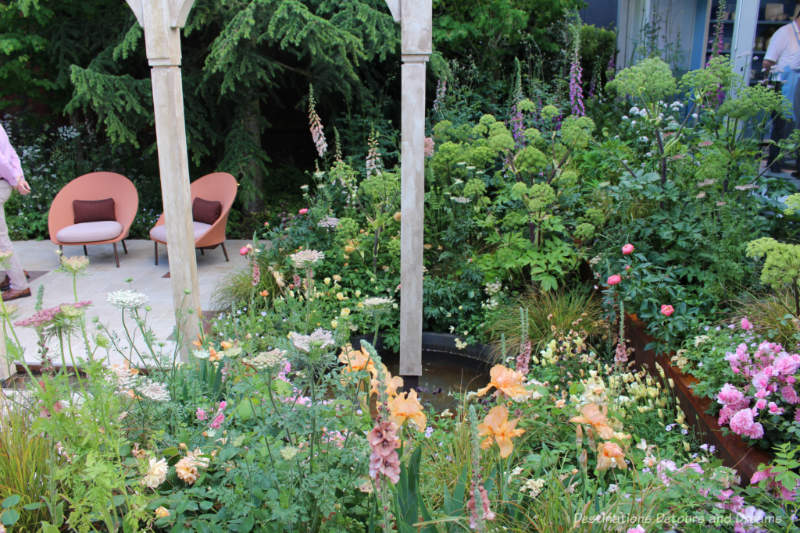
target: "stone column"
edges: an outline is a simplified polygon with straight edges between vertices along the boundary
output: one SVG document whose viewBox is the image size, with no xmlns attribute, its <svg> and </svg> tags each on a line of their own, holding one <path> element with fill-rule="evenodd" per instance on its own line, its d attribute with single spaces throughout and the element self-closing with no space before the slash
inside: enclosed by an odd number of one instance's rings
<svg viewBox="0 0 800 533">
<path fill-rule="evenodd" d="M 195 250 L 184 114 L 181 71 L 179 66 L 152 66 L 151 73 L 161 185 L 168 245 L 167 250 L 176 321 L 183 340 L 182 352 L 185 358 L 187 345 L 197 337 L 200 332 L 201 311 Z"/>
<path fill-rule="evenodd" d="M 432 0 L 399 0 L 399 14 L 397 2 L 388 2 L 393 15 L 401 21 L 402 92 L 401 149 L 401 290 L 400 319 L 400 374 L 409 377 L 419 377 L 422 373 L 422 353 L 423 261 L 424 218 L 424 188 L 425 90 L 426 65 L 432 50 Z"/>
<path fill-rule="evenodd" d="M 167 248 L 176 321 L 182 340 L 181 352 L 184 361 L 188 355 L 188 343 L 194 340 L 200 332 L 200 307 L 191 205 L 181 72 L 180 29 L 184 26 L 194 0 L 126 0 L 144 31 L 147 56 L 150 65 L 161 185 L 168 244 Z"/>
<path fill-rule="evenodd" d="M 426 56 L 403 56 L 402 75 L 401 199 L 401 289 L 400 320 L 400 374 L 404 376 L 420 376 L 422 372 L 421 360 L 423 289 L 424 191 L 424 128 Z"/>
</svg>

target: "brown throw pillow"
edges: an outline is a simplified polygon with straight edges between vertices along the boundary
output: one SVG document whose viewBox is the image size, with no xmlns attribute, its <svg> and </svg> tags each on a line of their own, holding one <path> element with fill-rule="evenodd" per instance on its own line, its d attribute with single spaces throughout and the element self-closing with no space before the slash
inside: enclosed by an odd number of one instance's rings
<svg viewBox="0 0 800 533">
<path fill-rule="evenodd" d="M 221 202 L 215 201 L 209 201 L 198 197 L 194 199 L 192 209 L 193 221 L 212 224 L 219 218 L 222 208 Z"/>
<path fill-rule="evenodd" d="M 104 221 L 111 221 L 115 220 L 115 203 L 113 198 L 98 200 L 73 200 L 74 224 L 89 222 Z"/>
</svg>

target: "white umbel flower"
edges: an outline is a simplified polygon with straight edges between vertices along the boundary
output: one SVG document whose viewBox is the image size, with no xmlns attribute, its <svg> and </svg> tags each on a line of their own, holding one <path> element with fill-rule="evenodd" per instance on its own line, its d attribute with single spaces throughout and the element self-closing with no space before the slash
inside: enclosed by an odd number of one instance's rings
<svg viewBox="0 0 800 533">
<path fill-rule="evenodd" d="M 323 252 L 312 250 L 302 250 L 290 255 L 290 259 L 296 268 L 304 268 L 315 264 L 323 260 L 325 256 Z"/>
<path fill-rule="evenodd" d="M 149 299 L 145 294 L 131 290 L 119 290 L 111 292 L 107 296 L 107 301 L 119 309 L 137 309 L 148 305 Z"/>
<path fill-rule="evenodd" d="M 309 353 L 312 348 L 316 347 L 321 349 L 330 346 L 334 346 L 334 341 L 332 333 L 330 331 L 318 328 L 308 336 L 293 332 L 289 333 L 289 337 L 295 347 L 304 352 Z"/>
<path fill-rule="evenodd" d="M 362 303 L 365 307 L 370 308 L 374 308 L 387 306 L 393 303 L 392 299 L 380 297 L 371 297 L 365 299 Z"/>
</svg>

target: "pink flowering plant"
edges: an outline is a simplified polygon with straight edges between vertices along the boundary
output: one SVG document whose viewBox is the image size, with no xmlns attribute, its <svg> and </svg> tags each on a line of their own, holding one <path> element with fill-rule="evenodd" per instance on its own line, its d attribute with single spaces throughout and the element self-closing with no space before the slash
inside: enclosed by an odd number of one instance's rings
<svg viewBox="0 0 800 533">
<path fill-rule="evenodd" d="M 759 441 L 765 446 L 774 443 L 800 441 L 800 387 L 797 382 L 800 372 L 800 355 L 756 332 L 753 325 L 746 316 L 726 325 L 705 328 L 701 334 L 686 342 L 683 348 L 673 356 L 672 361 L 683 371 L 699 379 L 692 389 L 698 396 L 712 398 L 719 425 L 749 441 Z"/>
</svg>

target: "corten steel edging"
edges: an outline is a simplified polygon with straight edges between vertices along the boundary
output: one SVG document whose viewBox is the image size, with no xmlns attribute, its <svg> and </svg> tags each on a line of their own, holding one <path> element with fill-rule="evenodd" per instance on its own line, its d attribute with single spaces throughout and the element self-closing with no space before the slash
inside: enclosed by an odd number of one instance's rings
<svg viewBox="0 0 800 533">
<path fill-rule="evenodd" d="M 646 333 L 644 324 L 634 316 L 626 315 L 627 336 L 634 351 L 635 364 L 639 367 L 645 367 L 657 379 L 661 379 L 655 365 L 660 365 L 667 377 L 672 379 L 674 383 L 673 390 L 687 418 L 687 422 L 707 443 L 715 446 L 725 465 L 737 470 L 741 477 L 744 485 L 749 484 L 749 480 L 761 464 L 769 464 L 772 460 L 771 454 L 757 447 L 748 444 L 740 437 L 730 432 L 725 436 L 715 417 L 707 413 L 711 405 L 711 399 L 697 397 L 690 388 L 697 380 L 693 376 L 684 374 L 670 364 L 669 359 L 672 354 L 657 356 L 654 351 L 645 349 L 645 345 L 656 340 Z"/>
</svg>

